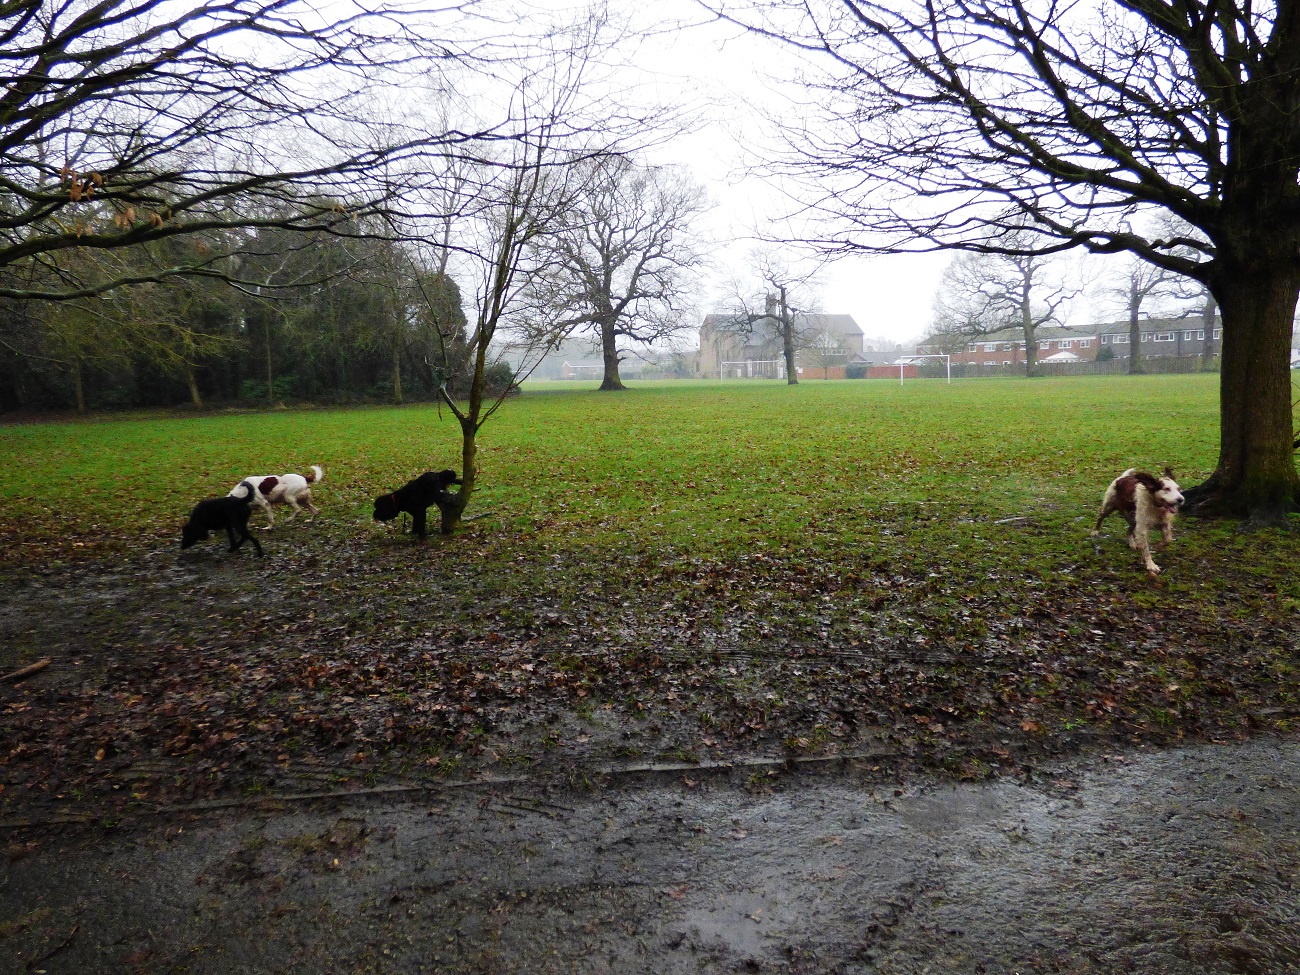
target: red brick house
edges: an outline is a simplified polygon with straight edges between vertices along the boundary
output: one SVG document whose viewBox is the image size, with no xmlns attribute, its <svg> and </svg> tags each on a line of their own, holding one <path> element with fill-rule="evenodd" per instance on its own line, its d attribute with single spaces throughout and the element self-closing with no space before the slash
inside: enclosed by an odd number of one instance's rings
<svg viewBox="0 0 1300 975">
<path fill-rule="evenodd" d="M 951 363 L 987 366 L 1019 365 L 1025 362 L 1024 332 L 1019 328 L 1010 328 L 975 337 L 937 334 L 924 340 L 918 345 L 917 354 L 949 354 Z M 1058 326 L 1040 326 L 1036 331 L 1036 360 L 1041 361 L 1057 353 L 1067 352 L 1084 360 L 1095 359 L 1098 342 L 1097 335 L 1089 331 Z"/>
</svg>

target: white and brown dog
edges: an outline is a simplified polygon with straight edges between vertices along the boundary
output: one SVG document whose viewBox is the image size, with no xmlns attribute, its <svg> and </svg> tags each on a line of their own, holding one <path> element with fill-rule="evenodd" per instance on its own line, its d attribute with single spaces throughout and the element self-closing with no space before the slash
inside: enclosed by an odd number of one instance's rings
<svg viewBox="0 0 1300 975">
<path fill-rule="evenodd" d="M 1146 570 L 1153 575 L 1162 571 L 1154 562 L 1150 553 L 1149 532 L 1158 529 L 1162 536 L 1162 547 L 1172 542 L 1172 525 L 1184 498 L 1171 470 L 1166 466 L 1163 478 L 1132 468 L 1125 471 L 1108 485 L 1092 536 L 1098 535 L 1104 518 L 1119 510 L 1128 524 L 1128 541 L 1130 546 L 1141 554 Z"/>
<path fill-rule="evenodd" d="M 250 483 L 255 487 L 254 502 L 262 508 L 267 518 L 267 530 L 275 525 L 271 506 L 281 504 L 290 506 L 293 510 L 284 523 L 290 521 L 305 508 L 314 516 L 320 512 L 311 502 L 311 486 L 323 480 L 324 472 L 320 466 L 312 465 L 310 474 L 306 476 L 294 473 L 245 477 L 229 494 L 234 497 L 244 483 Z"/>
</svg>

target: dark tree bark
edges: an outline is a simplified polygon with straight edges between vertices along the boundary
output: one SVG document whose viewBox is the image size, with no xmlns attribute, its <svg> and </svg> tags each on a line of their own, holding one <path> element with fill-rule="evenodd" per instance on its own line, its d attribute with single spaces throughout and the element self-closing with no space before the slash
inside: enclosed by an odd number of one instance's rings
<svg viewBox="0 0 1300 975">
<path fill-rule="evenodd" d="M 602 391 L 621 391 L 626 389 L 619 374 L 619 364 L 621 360 L 616 344 L 617 334 L 615 321 L 606 320 L 599 322 L 602 348 L 603 374 L 602 382 L 599 388 Z"/>
<path fill-rule="evenodd" d="M 1220 457 L 1215 470 L 1206 482 L 1185 492 L 1188 513 L 1248 517 L 1262 521 L 1277 521 L 1293 508 L 1300 491 L 1293 450 L 1292 386 L 1289 365 L 1294 310 L 1300 293 L 1300 275 L 1243 275 L 1228 275 L 1215 286 L 1225 325 L 1220 377 Z M 1251 322 L 1242 341 L 1227 341 L 1229 322 Z"/>
<path fill-rule="evenodd" d="M 1132 294 L 1129 299 L 1128 305 L 1129 325 L 1129 339 L 1130 355 L 1127 372 L 1131 375 L 1137 375 L 1143 372 L 1141 361 L 1141 352 L 1140 348 L 1141 332 L 1139 316 L 1141 301 L 1137 294 Z"/>
<path fill-rule="evenodd" d="M 794 315 L 789 305 L 787 287 L 783 284 L 777 284 L 778 304 L 778 320 L 787 374 L 787 385 L 794 385 L 798 383 L 796 354 L 795 325 Z"/>
</svg>

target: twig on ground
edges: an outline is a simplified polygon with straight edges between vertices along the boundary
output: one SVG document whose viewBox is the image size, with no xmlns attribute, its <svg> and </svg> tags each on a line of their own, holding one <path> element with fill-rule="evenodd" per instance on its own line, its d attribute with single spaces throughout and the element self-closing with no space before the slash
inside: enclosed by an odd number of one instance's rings
<svg viewBox="0 0 1300 975">
<path fill-rule="evenodd" d="M 0 677 L 0 682 L 13 682 L 21 680 L 44 669 L 49 666 L 51 662 L 51 658 L 43 658 L 43 659 L 4 675 Z"/>
</svg>

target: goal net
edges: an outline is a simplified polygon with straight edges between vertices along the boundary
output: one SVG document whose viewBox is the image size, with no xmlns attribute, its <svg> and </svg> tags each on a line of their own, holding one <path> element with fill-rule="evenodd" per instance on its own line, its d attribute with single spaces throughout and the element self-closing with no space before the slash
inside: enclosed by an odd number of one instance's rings
<svg viewBox="0 0 1300 975">
<path fill-rule="evenodd" d="M 950 354 L 924 354 L 903 357 L 898 361 L 900 385 L 904 380 L 905 366 L 916 366 L 919 370 L 922 360 L 943 360 L 947 381 L 951 385 L 951 369 Z"/>
<path fill-rule="evenodd" d="M 719 368 L 719 379 L 786 379 L 786 373 L 784 360 L 741 360 L 721 362 Z"/>
</svg>

